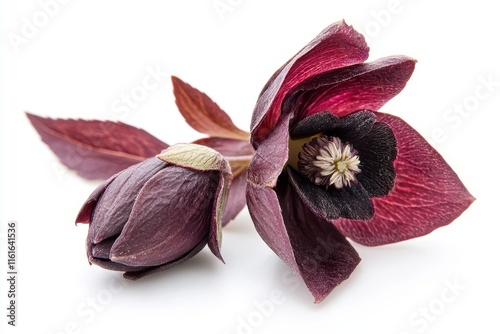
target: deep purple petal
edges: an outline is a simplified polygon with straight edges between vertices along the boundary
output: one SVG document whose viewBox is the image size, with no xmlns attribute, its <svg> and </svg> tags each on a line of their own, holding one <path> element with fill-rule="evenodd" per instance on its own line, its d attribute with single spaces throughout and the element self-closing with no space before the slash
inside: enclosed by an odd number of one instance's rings
<svg viewBox="0 0 500 334">
<path fill-rule="evenodd" d="M 298 85 L 283 104 L 283 113 L 295 113 L 295 119 L 299 120 L 319 112 L 329 111 L 339 116 L 344 116 L 362 109 L 377 110 L 401 91 L 405 86 L 412 74 L 416 63 L 414 59 L 404 56 L 394 56 L 380 59 L 370 63 L 354 65 L 318 75 Z"/>
<path fill-rule="evenodd" d="M 270 132 L 269 136 L 257 149 L 250 163 L 247 175 L 248 181 L 259 185 L 272 188 L 276 185 L 276 181 L 288 159 L 289 129 L 288 117 L 284 117 L 279 121 L 274 129 Z"/>
<path fill-rule="evenodd" d="M 258 187 L 254 185 L 248 185 L 248 206 L 257 230 L 263 239 L 278 256 L 298 275 L 302 278 L 314 297 L 316 302 L 320 302 L 339 284 L 350 276 L 360 260 L 356 251 L 336 229 L 333 225 L 312 213 L 302 202 L 289 183 L 280 181 L 278 184 L 277 193 L 272 189 Z"/>
<path fill-rule="evenodd" d="M 86 201 L 80 210 L 77 216 L 75 224 L 83 223 L 81 224 L 89 224 L 91 221 L 92 215 L 95 205 L 106 189 L 109 185 L 121 172 L 114 175 L 104 182 L 99 185 L 91 194 Z"/>
<path fill-rule="evenodd" d="M 91 249 L 91 253 L 92 257 L 102 259 L 109 260 L 110 253 L 112 246 L 116 239 L 116 237 L 112 237 L 105 240 L 97 244 L 93 245 Z"/>
<path fill-rule="evenodd" d="M 252 139 L 254 146 L 258 146 L 261 142 L 276 125 L 281 116 L 281 106 L 284 99 L 291 89 L 305 80 L 318 74 L 351 65 L 361 63 L 367 59 L 369 49 L 362 35 L 342 21 L 330 25 L 293 57 L 274 74 L 262 90 L 253 113 L 251 125 Z"/>
<path fill-rule="evenodd" d="M 286 171 L 289 179 L 295 191 L 305 205 L 315 214 L 325 220 L 333 220 L 342 217 L 352 219 L 368 220 L 373 217 L 374 211 L 373 205 L 367 192 L 361 184 L 352 182 L 350 186 L 339 189 L 332 187 L 327 188 L 314 184 L 291 167 L 287 167 Z"/>
<path fill-rule="evenodd" d="M 319 133 L 340 138 L 344 142 L 353 140 L 361 137 L 367 134 L 371 129 L 376 120 L 376 116 L 373 112 L 366 110 L 362 110 L 343 117 L 339 117 L 329 112 L 322 112 L 314 114 L 299 121 L 290 131 L 290 135 L 291 139 L 307 138 Z"/>
<path fill-rule="evenodd" d="M 205 239 L 189 252 L 182 257 L 174 261 L 164 264 L 160 266 L 152 267 L 138 271 L 134 269 L 128 271 L 123 274 L 124 278 L 132 280 L 136 280 L 168 269 L 184 262 L 188 260 L 198 253 L 206 246 L 207 242 Z"/>
<path fill-rule="evenodd" d="M 143 271 L 148 269 L 148 267 L 137 267 L 129 266 L 114 262 L 106 260 L 99 259 L 94 257 L 91 261 L 92 264 L 97 265 L 103 268 L 108 270 L 119 271 L 125 271 L 130 272 L 139 271 Z"/>
<path fill-rule="evenodd" d="M 259 234 L 266 243 L 298 276 L 300 273 L 285 225 L 283 219 L 279 202 L 276 193 L 273 189 L 262 187 L 249 182 L 247 186 L 247 205 L 256 229 Z"/>
<path fill-rule="evenodd" d="M 361 162 L 361 172 L 356 175 L 357 180 L 361 183 L 368 193 L 370 197 L 378 197 L 387 195 L 394 188 L 395 171 L 393 162 L 397 154 L 396 143 L 396 139 L 390 127 L 384 123 L 376 122 L 373 126 L 370 132 L 363 137 L 351 142 L 358 155 Z"/>
<path fill-rule="evenodd" d="M 226 225 L 237 216 L 238 213 L 245 207 L 246 203 L 246 188 L 247 184 L 246 177 L 246 170 L 234 177 L 228 190 L 226 207 L 225 207 L 222 220 L 222 226 Z"/>
<path fill-rule="evenodd" d="M 375 214 L 372 220 L 366 222 L 343 219 L 334 221 L 335 226 L 346 236 L 361 244 L 372 246 L 387 244 L 425 235 L 440 227 L 447 225 L 457 218 L 475 199 L 467 190 L 456 174 L 437 151 L 431 147 L 419 133 L 400 118 L 386 114 L 378 113 L 378 121 L 390 125 L 396 137 L 398 148 L 398 154 L 394 164 L 396 172 L 395 187 L 388 196 L 373 199 Z"/>
<path fill-rule="evenodd" d="M 147 132 L 141 129 L 119 122 L 90 120 L 57 119 L 45 118 L 27 113 L 28 118 L 43 140 L 67 167 L 77 172 L 80 176 L 90 179 L 106 179 L 128 167 L 161 152 L 161 151 L 169 146 Z"/>
<path fill-rule="evenodd" d="M 218 173 L 218 178 L 219 176 L 217 188 L 214 195 L 210 220 L 210 224 L 208 234 L 208 245 L 213 254 L 224 263 L 220 250 L 221 246 L 222 238 L 222 221 L 225 207 L 227 199 L 228 191 L 231 181 L 231 177 L 229 177 L 223 173 Z M 207 194 L 213 194 L 213 192 L 207 192 Z"/>
<path fill-rule="evenodd" d="M 361 259 L 356 251 L 345 238 L 332 224 L 316 215 L 305 206 L 289 182 L 278 183 L 277 192 L 284 221 L 302 278 L 313 295 L 316 303 L 322 301 L 336 286 L 349 277 Z"/>
<path fill-rule="evenodd" d="M 93 256 L 93 251 L 94 245 L 90 242 L 90 237 L 88 234 L 86 244 L 86 248 L 89 264 L 94 264 L 99 266 L 105 269 L 116 271 L 142 271 L 147 269 L 147 267 L 139 267 L 127 266 L 119 263 L 115 263 L 107 259 L 98 258 Z M 100 255 L 104 255 L 105 250 L 103 246 L 99 251 Z M 106 252 L 109 254 L 109 251 Z"/>
<path fill-rule="evenodd" d="M 112 261 L 132 266 L 158 266 L 176 260 L 182 257 L 208 236 L 214 198 L 213 195 L 216 191 L 220 173 L 211 171 L 207 172 L 197 171 L 175 166 L 168 166 L 159 172 L 146 183 L 137 197 L 127 222 L 112 248 L 110 257 Z"/>
<path fill-rule="evenodd" d="M 118 235 L 129 218 L 134 202 L 137 196 L 146 182 L 167 164 L 154 157 L 130 167 L 119 174 L 108 186 L 97 202 L 94 209 L 89 230 L 94 245 L 108 238 Z"/>
</svg>

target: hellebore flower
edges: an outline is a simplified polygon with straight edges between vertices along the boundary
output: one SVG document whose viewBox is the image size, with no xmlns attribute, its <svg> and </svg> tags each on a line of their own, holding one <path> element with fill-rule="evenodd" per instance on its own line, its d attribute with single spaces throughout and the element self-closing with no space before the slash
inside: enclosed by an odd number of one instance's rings
<svg viewBox="0 0 500 334">
<path fill-rule="evenodd" d="M 317 302 L 323 300 L 333 288 L 349 277 L 361 259 L 345 237 L 362 244 L 372 246 L 392 243 L 425 235 L 457 218 L 474 200 L 452 169 L 418 132 L 398 117 L 378 112 L 379 108 L 402 90 L 414 70 L 415 60 L 404 56 L 389 57 L 365 64 L 369 49 L 363 37 L 343 21 L 329 26 L 277 71 L 262 90 L 253 113 L 251 128 L 251 141 L 256 151 L 248 169 L 247 204 L 258 233 L 270 247 L 305 283 Z"/>
<path fill-rule="evenodd" d="M 177 144 L 170 147 L 157 156 L 134 165 L 116 174 L 102 184 L 91 194 L 78 215 L 76 222 L 89 224 L 89 231 L 87 241 L 87 253 L 89 262 L 110 270 L 125 271 L 124 278 L 135 279 L 166 269 L 189 259 L 201 250 L 207 243 L 212 253 L 222 261 L 220 252 L 221 234 L 221 222 L 228 188 L 232 177 L 228 162 L 217 152 L 207 147 L 194 144 Z"/>
</svg>

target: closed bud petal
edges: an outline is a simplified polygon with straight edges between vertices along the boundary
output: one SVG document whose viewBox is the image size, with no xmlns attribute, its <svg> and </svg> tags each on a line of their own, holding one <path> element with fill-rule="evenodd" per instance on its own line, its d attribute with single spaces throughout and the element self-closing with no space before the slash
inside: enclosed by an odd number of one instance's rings
<svg viewBox="0 0 500 334">
<path fill-rule="evenodd" d="M 207 243 L 214 254 L 220 259 L 221 223 L 226 194 L 232 177 L 228 162 L 214 150 L 194 144 L 181 144 L 172 146 L 157 157 L 153 157 L 126 169 L 106 181 L 93 192 L 82 208 L 77 218 L 77 223 L 90 223 L 87 241 L 87 251 L 89 262 L 111 270 L 125 271 L 125 278 L 135 279 L 170 267 L 186 260 L 198 253 Z"/>
</svg>

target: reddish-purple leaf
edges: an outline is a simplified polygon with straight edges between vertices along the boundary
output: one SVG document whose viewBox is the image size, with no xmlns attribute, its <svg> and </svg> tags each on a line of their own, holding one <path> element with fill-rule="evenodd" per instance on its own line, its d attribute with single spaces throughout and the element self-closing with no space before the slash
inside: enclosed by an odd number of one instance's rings
<svg viewBox="0 0 500 334">
<path fill-rule="evenodd" d="M 57 119 L 46 118 L 27 113 L 28 118 L 43 140 L 59 158 L 61 162 L 69 168 L 76 171 L 80 176 L 90 179 L 105 179 L 130 166 L 159 153 L 168 146 L 168 145 L 147 132 L 141 129 L 119 122 L 91 120 Z"/>
<path fill-rule="evenodd" d="M 236 127 L 228 115 L 214 102 L 205 94 L 196 89 L 174 76 L 172 76 L 173 90 L 176 99 L 176 103 L 180 112 L 191 127 L 197 131 L 211 136 L 244 140 L 248 140 L 250 134 Z"/>
<path fill-rule="evenodd" d="M 364 62 L 368 57 L 369 49 L 362 35 L 349 26 L 342 20 L 329 26 L 277 71 L 264 87 L 259 97 L 252 117 L 251 128 L 253 145 L 258 145 L 275 126 L 281 115 L 281 108 L 283 101 L 291 89 L 305 80 L 321 73 Z"/>
<path fill-rule="evenodd" d="M 457 218 L 475 199 L 467 190 L 456 174 L 437 151 L 431 147 L 419 133 L 400 118 L 387 114 L 377 113 L 378 121 L 390 125 L 397 139 L 398 153 L 394 166 L 396 171 L 395 188 L 386 196 L 372 199 L 375 209 L 375 216 L 369 222 L 343 219 L 335 220 L 334 224 L 344 235 L 359 243 L 370 246 L 381 245 L 400 241 L 425 235 L 440 227 L 447 225 Z"/>
</svg>

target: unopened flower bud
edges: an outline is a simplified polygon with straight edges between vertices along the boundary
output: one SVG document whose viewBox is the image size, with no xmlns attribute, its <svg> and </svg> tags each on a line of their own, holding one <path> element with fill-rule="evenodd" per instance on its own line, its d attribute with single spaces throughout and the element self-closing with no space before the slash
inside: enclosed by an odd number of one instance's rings
<svg viewBox="0 0 500 334">
<path fill-rule="evenodd" d="M 90 196 L 78 214 L 76 223 L 88 223 L 87 253 L 89 262 L 110 270 L 125 271 L 125 278 L 136 279 L 163 270 L 189 259 L 201 250 L 207 243 L 214 254 L 220 259 L 221 221 L 227 189 L 232 178 L 229 165 L 220 154 L 209 148 L 194 144 L 179 144 L 170 147 L 159 155 L 132 166 L 113 176 L 98 187 Z"/>
</svg>

